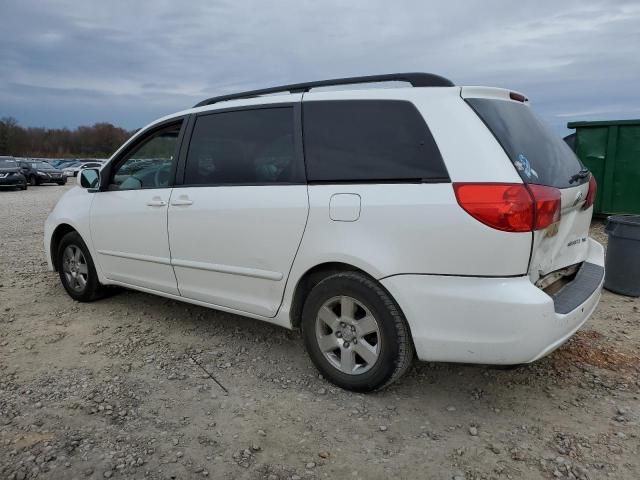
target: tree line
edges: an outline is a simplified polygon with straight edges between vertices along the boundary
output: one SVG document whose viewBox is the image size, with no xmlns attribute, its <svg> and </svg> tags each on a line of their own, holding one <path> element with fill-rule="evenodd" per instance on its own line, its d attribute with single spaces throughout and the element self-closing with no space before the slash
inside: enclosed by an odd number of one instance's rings
<svg viewBox="0 0 640 480">
<path fill-rule="evenodd" d="M 92 126 L 81 126 L 72 130 L 67 128 L 55 129 L 36 127 L 21 127 L 14 118 L 5 117 L 0 119 L 0 155 L 4 155 L 20 157 L 69 158 L 83 157 L 100 158 L 107 158 L 134 133 L 107 123 L 97 123 Z"/>
</svg>

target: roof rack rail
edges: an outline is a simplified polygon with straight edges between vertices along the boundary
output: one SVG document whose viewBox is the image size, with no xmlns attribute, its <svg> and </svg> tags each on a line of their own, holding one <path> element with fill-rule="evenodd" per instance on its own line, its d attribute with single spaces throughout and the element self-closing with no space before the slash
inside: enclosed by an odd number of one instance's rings
<svg viewBox="0 0 640 480">
<path fill-rule="evenodd" d="M 401 81 L 410 83 L 414 87 L 450 87 L 455 85 L 448 79 L 438 75 L 427 73 L 395 73 L 389 74 L 341 78 L 279 86 L 213 97 L 202 101 L 195 105 L 193 108 L 214 104 L 218 102 L 236 99 L 248 98 L 263 95 L 282 92 L 297 93 L 307 92 L 312 88 L 328 86 L 349 85 L 365 83 L 371 83 L 395 81 Z"/>
</svg>

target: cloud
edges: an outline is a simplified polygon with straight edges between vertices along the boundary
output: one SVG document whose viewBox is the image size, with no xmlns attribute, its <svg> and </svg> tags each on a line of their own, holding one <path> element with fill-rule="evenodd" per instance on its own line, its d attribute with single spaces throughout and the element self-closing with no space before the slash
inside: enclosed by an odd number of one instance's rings
<svg viewBox="0 0 640 480">
<path fill-rule="evenodd" d="M 457 84 L 480 84 L 506 87 L 527 93 L 536 109 L 560 134 L 567 120 L 640 116 L 640 94 L 635 86 L 640 75 L 640 57 L 636 51 L 640 41 L 640 5 L 632 1 L 541 1 L 525 4 L 494 0 L 473 2 L 412 0 L 393 2 L 378 0 L 345 2 L 334 0 L 319 2 L 295 0 L 240 2 L 230 0 L 178 2 L 165 0 L 93 2 L 71 1 L 40 2 L 26 0 L 0 3 L 0 116 L 12 115 L 25 125 L 74 126 L 106 120 L 132 129 L 165 114 L 186 108 L 209 96 L 291 82 L 344 76 L 403 71 L 429 71 L 447 76 Z"/>
</svg>

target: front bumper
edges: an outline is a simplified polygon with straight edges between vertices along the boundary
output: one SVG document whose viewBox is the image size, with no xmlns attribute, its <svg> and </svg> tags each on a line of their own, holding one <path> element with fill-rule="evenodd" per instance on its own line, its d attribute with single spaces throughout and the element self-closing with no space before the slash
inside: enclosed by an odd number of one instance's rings
<svg viewBox="0 0 640 480">
<path fill-rule="evenodd" d="M 13 175 L 3 176 L 0 173 L 0 186 L 22 186 L 26 184 L 26 180 L 24 176 L 20 175 Z"/>
<path fill-rule="evenodd" d="M 564 343 L 585 323 L 597 306 L 601 293 L 604 276 L 590 288 L 594 290 L 583 294 L 579 304 L 566 313 L 558 313 L 553 298 L 533 285 L 527 276 L 508 278 L 487 278 L 431 275 L 397 275 L 383 279 L 382 283 L 395 298 L 405 315 L 409 324 L 418 356 L 421 360 L 506 365 L 532 362 L 550 353 Z M 585 262 L 604 268 L 604 248 L 598 243 L 589 238 L 589 255 Z"/>
<path fill-rule="evenodd" d="M 56 174 L 54 175 L 50 174 L 47 174 L 43 175 L 37 175 L 37 177 L 40 181 L 42 183 L 56 183 L 65 182 L 66 184 L 67 179 L 68 178 L 61 174 Z"/>
</svg>

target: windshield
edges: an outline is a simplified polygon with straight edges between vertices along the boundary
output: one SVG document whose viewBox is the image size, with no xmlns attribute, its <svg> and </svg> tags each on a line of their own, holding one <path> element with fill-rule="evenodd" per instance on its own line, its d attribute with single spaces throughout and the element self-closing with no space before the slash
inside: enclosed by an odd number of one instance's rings
<svg viewBox="0 0 640 480">
<path fill-rule="evenodd" d="M 0 159 L 0 168 L 16 168 L 17 166 L 17 164 L 15 160 Z"/>
<path fill-rule="evenodd" d="M 54 168 L 52 165 L 46 162 L 31 162 L 31 164 L 32 168 L 37 169 L 50 169 Z"/>
<path fill-rule="evenodd" d="M 571 149 L 561 138 L 550 131 L 528 106 L 518 102 L 481 98 L 468 98 L 467 102 L 490 129 L 513 163 L 522 179 L 525 183 L 545 185 L 560 188 L 573 187 L 588 181 L 588 175 L 577 175 L 584 167 Z"/>
</svg>

